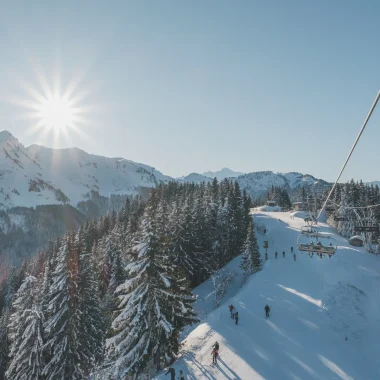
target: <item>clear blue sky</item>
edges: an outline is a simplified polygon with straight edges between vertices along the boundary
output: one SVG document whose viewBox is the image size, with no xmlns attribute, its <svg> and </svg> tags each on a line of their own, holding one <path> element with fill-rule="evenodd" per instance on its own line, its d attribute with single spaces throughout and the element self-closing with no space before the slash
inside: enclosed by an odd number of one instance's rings
<svg viewBox="0 0 380 380">
<path fill-rule="evenodd" d="M 335 178 L 380 87 L 379 1 L 320 0 L 234 1 L 73 1 L 9 1 L 0 5 L 0 129 L 10 130 L 25 146 L 37 142 L 43 145 L 65 147 L 74 145 L 95 154 L 123 157 L 151 165 L 168 175 L 176 176 L 227 167 L 244 172 L 270 170 L 283 172 L 297 171 L 330 180 Z M 54 142 L 51 134 L 29 133 L 32 122 L 21 117 L 25 109 L 12 105 L 9 100 L 28 97 L 19 80 L 39 88 L 35 70 L 41 66 L 50 83 L 53 71 L 60 70 L 62 87 L 74 78 L 81 78 L 76 93 L 86 95 L 79 104 L 89 108 L 89 122 L 81 127 L 83 134 L 70 133 L 69 138 Z M 344 180 L 352 177 L 368 181 L 380 179 L 380 103 L 344 175 Z"/>
</svg>

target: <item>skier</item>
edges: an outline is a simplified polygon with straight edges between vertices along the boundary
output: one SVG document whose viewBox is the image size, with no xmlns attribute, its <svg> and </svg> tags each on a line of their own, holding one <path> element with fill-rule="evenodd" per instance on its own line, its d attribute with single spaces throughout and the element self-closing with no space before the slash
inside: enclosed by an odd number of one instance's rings
<svg viewBox="0 0 380 380">
<path fill-rule="evenodd" d="M 234 319 L 234 315 L 236 311 L 235 307 L 232 305 L 231 304 L 232 308 L 231 313 L 231 318 Z"/>
<path fill-rule="evenodd" d="M 285 258 L 285 251 L 283 251 L 282 254 L 283 254 L 283 258 Z"/>
<path fill-rule="evenodd" d="M 275 255 L 276 260 L 278 255 L 277 251 L 276 250 Z"/>
<path fill-rule="evenodd" d="M 216 341 L 212 347 L 214 349 L 217 351 L 219 351 L 219 343 Z"/>
<path fill-rule="evenodd" d="M 171 367 L 170 367 L 165 375 L 165 376 L 170 373 L 171 377 L 171 380 L 175 380 L 175 369 Z"/>
<path fill-rule="evenodd" d="M 296 261 L 296 254 L 294 252 L 293 258 L 294 256 L 294 261 Z"/>
<path fill-rule="evenodd" d="M 266 251 L 265 255 L 265 259 L 268 260 L 268 253 Z"/>
<path fill-rule="evenodd" d="M 238 325 L 238 318 L 239 320 L 238 311 L 237 313 L 236 311 L 235 316 L 236 325 Z"/>
<path fill-rule="evenodd" d="M 180 370 L 180 375 L 178 379 L 181 380 L 185 380 L 185 378 L 182 370 Z"/>
<path fill-rule="evenodd" d="M 293 253 L 293 245 L 291 248 L 291 253 Z"/>
<path fill-rule="evenodd" d="M 266 230 L 267 231 L 265 227 L 263 232 L 265 233 L 263 234 L 266 234 Z"/>
<path fill-rule="evenodd" d="M 265 306 L 266 318 L 270 317 L 269 316 L 270 310 L 270 307 L 267 305 Z"/>
<path fill-rule="evenodd" d="M 233 317 L 233 312 L 234 306 L 231 304 L 229 307 L 230 312 L 231 316 L 232 319 Z"/>
<path fill-rule="evenodd" d="M 217 364 L 217 360 L 218 352 L 217 350 L 213 349 L 212 354 L 213 358 L 213 362 L 211 363 L 216 364 Z"/>
</svg>

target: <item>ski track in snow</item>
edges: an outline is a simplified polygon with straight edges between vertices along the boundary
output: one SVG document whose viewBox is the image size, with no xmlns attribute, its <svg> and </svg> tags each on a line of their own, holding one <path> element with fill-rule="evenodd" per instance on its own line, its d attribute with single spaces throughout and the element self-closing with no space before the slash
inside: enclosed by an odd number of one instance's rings
<svg viewBox="0 0 380 380">
<path fill-rule="evenodd" d="M 379 300 L 380 278 L 380 257 L 366 253 L 363 249 L 349 246 L 346 239 L 337 236 L 338 250 L 333 257 L 320 259 L 298 251 L 296 245 L 303 219 L 296 216 L 291 218 L 291 214 L 278 212 L 274 213 L 260 211 L 253 214 L 255 223 L 265 225 L 268 234 L 257 232 L 258 241 L 261 248 L 265 239 L 269 241 L 269 260 L 264 261 L 263 270 L 250 278 L 244 286 L 240 288 L 239 258 L 234 259 L 225 269 L 238 273 L 219 308 L 213 307 L 212 298 L 206 296 L 213 292 L 210 280 L 195 289 L 198 299 L 195 306 L 201 320 L 199 324 L 187 330 L 188 335 L 184 340 L 184 348 L 182 356 L 174 365 L 177 375 L 182 368 L 186 379 L 242 379 L 246 380 L 261 379 L 314 379 L 371 380 L 380 378 L 380 360 L 378 356 L 380 345 L 380 304 Z M 220 344 L 220 359 L 217 365 L 212 365 L 212 345 L 217 339 Z M 239 326 L 230 318 L 228 307 L 232 303 L 239 312 Z M 335 233 L 333 229 L 325 224 L 319 224 L 321 232 Z M 266 320 L 264 306 L 268 303 L 271 308 L 271 316 Z M 293 245 L 298 260 L 293 260 L 290 250 Z M 274 258 L 274 251 L 280 252 L 278 258 Z M 282 258 L 282 251 L 286 251 L 286 257 Z M 161 374 L 156 379 L 166 379 Z M 265 250 L 260 248 L 263 259 Z"/>
</svg>

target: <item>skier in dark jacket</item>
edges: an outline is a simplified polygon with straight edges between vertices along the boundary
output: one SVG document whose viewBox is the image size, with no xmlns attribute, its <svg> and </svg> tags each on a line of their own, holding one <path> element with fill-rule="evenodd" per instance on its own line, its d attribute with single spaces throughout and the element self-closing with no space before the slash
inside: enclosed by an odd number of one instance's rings
<svg viewBox="0 0 380 380">
<path fill-rule="evenodd" d="M 270 308 L 267 304 L 265 307 L 266 316 L 268 319 L 270 311 Z"/>
<path fill-rule="evenodd" d="M 285 251 L 282 252 L 283 256 L 284 258 L 285 256 Z"/>
<path fill-rule="evenodd" d="M 219 351 L 219 343 L 216 341 L 212 347 L 217 351 Z"/>
<path fill-rule="evenodd" d="M 276 250 L 275 255 L 276 260 L 278 255 L 277 251 Z"/>
<path fill-rule="evenodd" d="M 185 380 L 185 378 L 182 370 L 180 370 L 180 374 L 178 379 L 181 380 Z"/>
<path fill-rule="evenodd" d="M 291 248 L 291 253 L 293 253 L 293 245 Z"/>
<path fill-rule="evenodd" d="M 236 325 L 238 325 L 238 318 L 239 320 L 238 311 L 237 313 L 236 311 L 235 316 Z"/>
<path fill-rule="evenodd" d="M 294 256 L 294 261 L 296 261 L 296 254 L 294 252 L 293 258 Z"/>
<path fill-rule="evenodd" d="M 171 375 L 171 380 L 175 380 L 175 369 L 171 367 L 172 368 L 169 368 L 166 374 L 165 375 L 165 376 L 170 373 Z"/>
</svg>

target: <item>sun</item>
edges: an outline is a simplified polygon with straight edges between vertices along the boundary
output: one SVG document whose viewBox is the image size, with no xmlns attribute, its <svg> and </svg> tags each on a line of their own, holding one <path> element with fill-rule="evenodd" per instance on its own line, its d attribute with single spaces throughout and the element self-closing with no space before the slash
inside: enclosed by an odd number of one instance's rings
<svg viewBox="0 0 380 380">
<path fill-rule="evenodd" d="M 27 97 L 23 96 L 10 98 L 10 102 L 18 107 L 22 107 L 26 112 L 18 113 L 18 118 L 22 120 L 26 120 L 28 124 L 24 134 L 36 136 L 39 141 L 46 141 L 47 144 L 57 148 L 65 146 L 71 146 L 74 141 L 77 142 L 79 137 L 90 143 L 91 135 L 87 129 L 94 128 L 94 121 L 92 116 L 99 108 L 93 104 L 88 104 L 93 94 L 92 87 L 83 85 L 83 75 L 79 74 L 75 75 L 67 83 L 63 83 L 60 72 L 57 69 L 50 80 L 41 67 L 37 65 L 32 68 L 35 74 L 36 83 L 26 82 L 19 78 L 17 80 L 23 90 L 27 93 Z"/>
<path fill-rule="evenodd" d="M 68 128 L 72 128 L 75 119 L 75 115 L 74 108 L 71 106 L 69 100 L 59 95 L 55 95 L 44 100 L 40 103 L 39 116 L 41 125 L 48 129 L 56 129 L 62 131 Z"/>
</svg>

